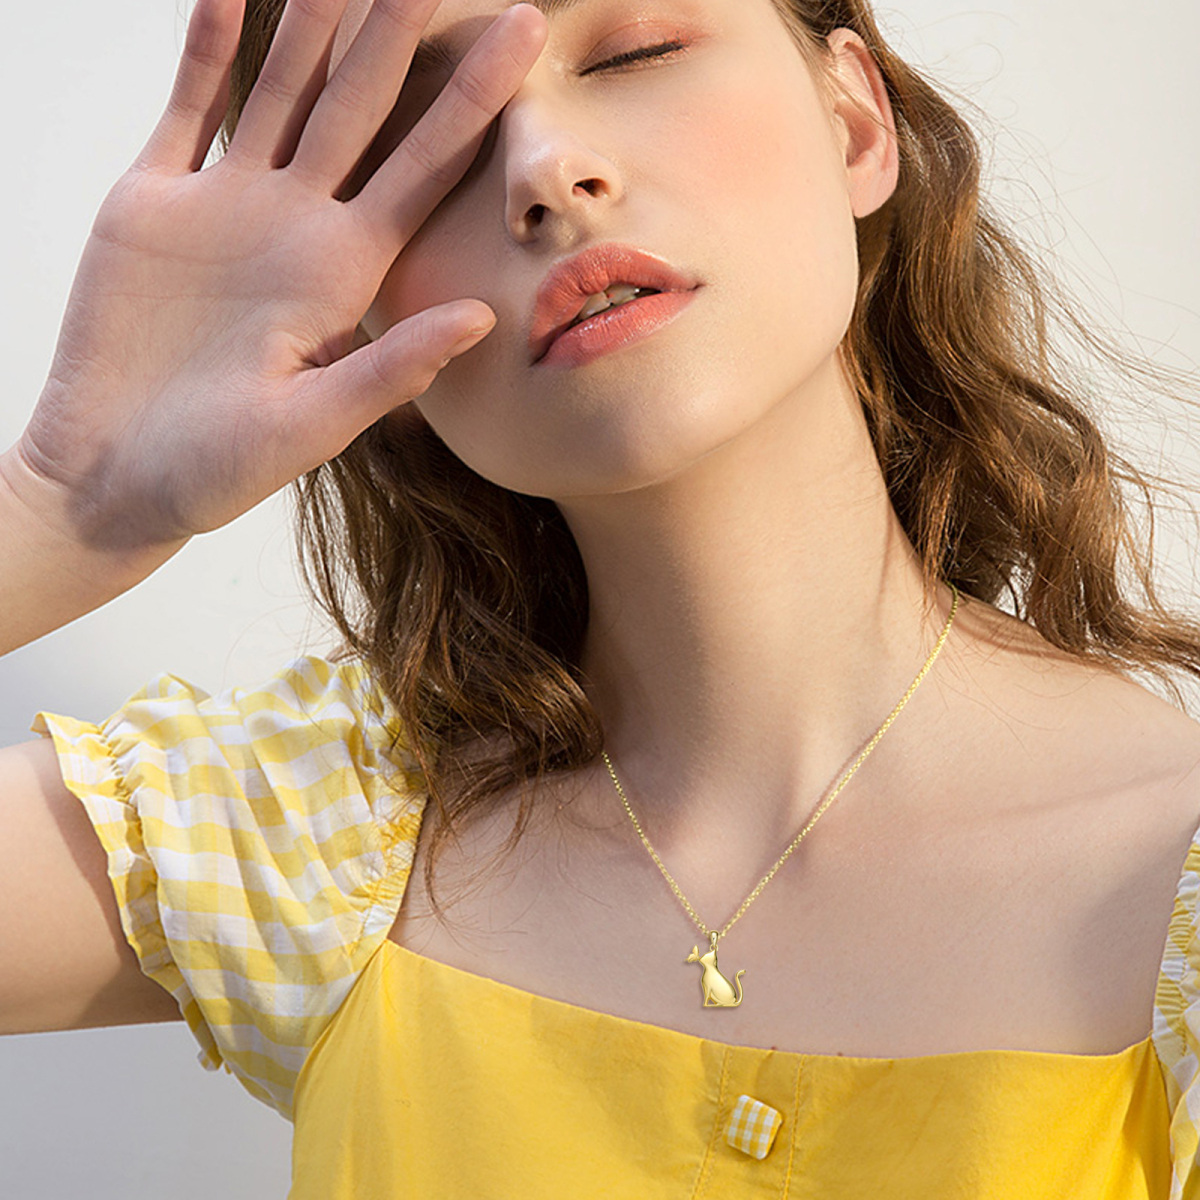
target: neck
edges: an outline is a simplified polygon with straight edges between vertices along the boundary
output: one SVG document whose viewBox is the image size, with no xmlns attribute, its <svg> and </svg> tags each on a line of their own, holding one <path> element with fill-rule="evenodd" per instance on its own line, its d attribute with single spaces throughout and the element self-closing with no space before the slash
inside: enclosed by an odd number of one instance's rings
<svg viewBox="0 0 1200 1200">
<path fill-rule="evenodd" d="M 949 600 L 939 593 L 935 612 L 926 604 L 919 562 L 891 506 L 859 407 L 839 370 L 819 404 L 808 394 L 777 406 L 751 429 L 665 482 L 617 494 L 573 499 L 561 505 L 579 546 L 589 579 L 590 616 L 582 663 L 590 697 L 603 721 L 606 745 L 637 815 L 654 824 L 661 847 L 729 833 L 730 797 L 737 797 L 740 837 L 747 828 L 779 852 L 898 701 L 928 656 L 945 617 Z"/>
</svg>

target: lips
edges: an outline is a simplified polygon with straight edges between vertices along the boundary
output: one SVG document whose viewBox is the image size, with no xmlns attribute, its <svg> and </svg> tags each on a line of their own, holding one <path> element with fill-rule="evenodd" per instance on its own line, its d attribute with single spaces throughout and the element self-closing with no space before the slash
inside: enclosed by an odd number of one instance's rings
<svg viewBox="0 0 1200 1200">
<path fill-rule="evenodd" d="M 699 281 L 688 277 L 660 258 L 633 247 L 617 244 L 602 244 L 590 248 L 556 266 L 539 286 L 529 339 L 530 360 L 535 364 L 544 358 L 553 343 L 575 320 L 587 299 L 615 284 L 623 283 L 660 292 L 689 292 L 699 286 Z"/>
</svg>

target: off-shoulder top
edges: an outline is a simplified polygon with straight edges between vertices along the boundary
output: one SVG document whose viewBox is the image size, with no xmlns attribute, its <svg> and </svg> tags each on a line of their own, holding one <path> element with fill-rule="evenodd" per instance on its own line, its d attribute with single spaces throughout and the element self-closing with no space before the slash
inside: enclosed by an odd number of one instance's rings
<svg viewBox="0 0 1200 1200">
<path fill-rule="evenodd" d="M 294 1125 L 292 1200 L 552 1198 L 840 1197 L 1060 1198 L 1184 1200 L 1200 1196 L 1200 944 L 1200 829 L 1182 863 L 1147 1038 L 1119 1053 L 1101 1056 L 994 1050 L 876 1059 L 794 1053 L 730 1044 L 608 1014 L 529 992 L 422 956 L 388 940 L 410 872 L 425 803 L 399 727 L 362 664 L 306 656 L 257 687 L 232 689 L 214 698 L 172 675 L 158 677 L 100 725 L 40 712 L 32 728 L 54 739 L 65 784 L 83 804 L 104 847 L 123 930 L 145 973 L 174 996 L 208 1070 L 223 1068 Z"/>
</svg>

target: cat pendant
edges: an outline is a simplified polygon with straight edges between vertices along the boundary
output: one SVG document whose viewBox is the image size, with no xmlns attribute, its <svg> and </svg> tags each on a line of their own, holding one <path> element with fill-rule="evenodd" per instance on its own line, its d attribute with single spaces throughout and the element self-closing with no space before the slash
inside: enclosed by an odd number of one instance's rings
<svg viewBox="0 0 1200 1200">
<path fill-rule="evenodd" d="M 714 931 L 710 936 L 710 950 L 701 956 L 696 945 L 686 960 L 687 963 L 698 962 L 703 968 L 701 983 L 703 1006 L 738 1007 L 743 1000 L 741 977 L 746 969 L 739 970 L 735 976 L 736 988 L 720 972 L 717 965 L 717 944 L 718 934 Z"/>
</svg>

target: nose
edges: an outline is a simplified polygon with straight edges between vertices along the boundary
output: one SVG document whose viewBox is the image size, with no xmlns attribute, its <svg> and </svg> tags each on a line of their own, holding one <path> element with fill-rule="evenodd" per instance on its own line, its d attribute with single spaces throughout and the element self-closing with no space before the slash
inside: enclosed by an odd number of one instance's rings
<svg viewBox="0 0 1200 1200">
<path fill-rule="evenodd" d="M 572 118 L 542 98 L 515 96 L 501 115 L 499 131 L 505 168 L 506 224 L 515 240 L 525 243 L 549 236 L 564 237 L 575 231 L 573 227 L 592 225 L 624 196 L 624 188 L 616 165 L 593 144 L 581 116 Z"/>
</svg>

